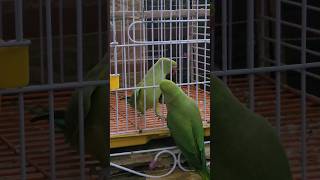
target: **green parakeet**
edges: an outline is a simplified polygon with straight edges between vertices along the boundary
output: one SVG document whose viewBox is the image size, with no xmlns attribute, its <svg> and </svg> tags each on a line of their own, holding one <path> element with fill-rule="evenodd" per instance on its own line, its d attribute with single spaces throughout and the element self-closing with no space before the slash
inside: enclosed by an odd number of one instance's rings
<svg viewBox="0 0 320 180">
<path fill-rule="evenodd" d="M 213 88 L 213 99 L 211 100 L 213 109 L 213 142 L 213 161 L 214 159 L 212 179 L 221 180 L 292 180 L 292 176 L 290 170 L 289 163 L 284 150 L 272 126 L 262 117 L 256 114 L 250 110 L 244 105 L 234 96 L 226 85 L 218 78 L 214 76 L 211 76 L 211 80 Z"/>
<path fill-rule="evenodd" d="M 102 164 L 107 164 L 106 154 L 107 138 L 107 116 L 106 112 L 108 103 L 107 100 L 107 85 L 101 85 L 99 86 L 87 86 L 83 88 L 83 103 L 85 131 L 85 149 L 88 153 L 93 154 Z M 78 114 L 79 115 L 78 111 L 79 89 L 73 93 L 68 105 L 65 115 L 64 119 L 65 125 L 64 131 L 65 139 L 71 144 L 77 147 L 78 145 L 79 134 L 78 129 L 79 125 L 78 118 L 79 120 Z M 95 66 L 88 73 L 85 80 L 90 81 L 107 79 L 108 74 L 106 74 L 108 66 L 106 59 L 103 59 Z"/>
<path fill-rule="evenodd" d="M 155 112 L 157 116 L 161 117 L 164 116 L 160 112 L 160 107 L 158 101 L 160 97 L 162 91 L 158 88 L 154 88 L 150 87 L 152 88 L 140 88 L 135 90 L 132 95 L 128 98 L 128 102 L 132 107 L 136 107 L 137 111 L 142 114 L 144 114 L 144 109 L 147 110 L 153 107 L 154 105 L 154 101 L 155 99 L 156 112 Z M 158 85 L 161 80 L 165 79 L 166 75 L 168 75 L 172 69 L 173 72 L 175 72 L 177 68 L 177 63 L 174 61 L 167 58 L 160 58 L 148 71 L 142 81 L 137 84 L 137 87 L 141 87 L 148 86 Z M 136 104 L 135 102 L 136 99 Z"/>
<path fill-rule="evenodd" d="M 85 152 L 94 156 L 103 166 L 107 166 L 107 141 L 108 143 L 107 134 L 107 125 L 108 117 L 106 112 L 108 103 L 107 98 L 107 85 L 100 85 L 98 86 L 86 86 L 82 88 L 83 95 L 84 125 L 85 148 Z M 78 150 L 79 142 L 79 121 L 78 112 L 79 90 L 76 90 L 72 95 L 71 99 L 69 100 L 67 110 L 65 111 L 55 111 L 55 117 L 54 122 L 56 126 L 56 130 L 63 132 L 65 137 L 66 142 L 70 144 L 76 149 Z M 108 67 L 107 63 L 106 56 L 86 74 L 85 81 L 101 80 L 106 79 L 107 75 L 108 77 L 107 71 Z M 45 111 L 39 114 L 40 110 L 38 110 L 38 116 L 34 117 L 31 121 L 32 122 L 40 120 L 48 120 L 48 110 Z"/>
<path fill-rule="evenodd" d="M 194 100 L 186 95 L 180 87 L 179 87 L 173 82 L 169 80 L 162 80 L 160 83 L 160 89 L 163 94 L 168 113 L 167 116 L 167 125 L 174 140 L 176 144 L 186 159 L 189 165 L 195 169 L 197 173 L 201 176 L 203 180 L 209 180 L 210 176 L 209 171 L 206 165 L 205 151 L 204 140 L 204 133 L 200 111 L 197 105 Z"/>
</svg>

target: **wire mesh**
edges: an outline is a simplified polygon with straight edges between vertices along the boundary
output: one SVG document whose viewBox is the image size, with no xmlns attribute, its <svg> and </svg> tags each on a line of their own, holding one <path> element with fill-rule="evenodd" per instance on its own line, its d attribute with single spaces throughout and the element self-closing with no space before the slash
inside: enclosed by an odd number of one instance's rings
<svg viewBox="0 0 320 180">
<path fill-rule="evenodd" d="M 111 8 L 111 24 L 113 28 L 111 47 L 112 49 L 111 68 L 110 70 L 112 74 L 120 74 L 120 88 L 111 93 L 112 99 L 111 106 L 115 111 L 115 129 L 110 128 L 113 134 L 137 131 L 147 130 L 161 128 L 166 128 L 166 122 L 158 118 L 155 113 L 155 107 L 159 100 L 153 99 L 153 109 L 144 108 L 142 113 L 137 112 L 137 98 L 134 99 L 134 107 L 130 106 L 127 99 L 132 95 L 133 91 L 140 88 L 144 93 L 144 97 L 147 88 L 154 88 L 154 94 L 158 85 L 153 77 L 153 85 L 139 84 L 139 82 L 143 80 L 146 73 L 157 61 L 160 57 L 166 57 L 178 63 L 178 69 L 176 73 L 172 73 L 172 66 L 167 77 L 177 83 L 186 87 L 188 95 L 194 95 L 196 101 L 204 104 L 204 109 L 206 109 L 207 101 L 206 87 L 209 83 L 207 74 L 209 71 L 209 45 L 209 27 L 208 22 L 210 1 L 184 0 L 164 0 L 138 1 L 134 0 L 130 1 L 113 0 Z M 146 106 L 146 96 L 142 100 L 145 107 Z M 204 90 L 203 92 L 199 90 L 200 83 Z M 165 106 L 161 106 L 162 111 L 165 111 Z M 209 113 L 205 110 L 204 117 Z M 159 102 L 164 102 L 162 97 Z M 195 91 L 190 90 L 195 87 Z"/>
</svg>

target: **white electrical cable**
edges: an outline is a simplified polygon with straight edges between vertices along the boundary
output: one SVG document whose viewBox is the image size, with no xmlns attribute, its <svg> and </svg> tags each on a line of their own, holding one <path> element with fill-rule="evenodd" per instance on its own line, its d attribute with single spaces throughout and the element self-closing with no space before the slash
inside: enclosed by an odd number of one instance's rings
<svg viewBox="0 0 320 180">
<path fill-rule="evenodd" d="M 175 169 L 177 164 L 177 159 L 174 153 L 170 151 L 166 150 L 164 150 L 159 152 L 158 152 L 155 157 L 153 161 L 156 162 L 159 156 L 164 153 L 168 153 L 169 154 L 173 157 L 174 161 L 173 167 L 165 174 L 158 176 L 150 175 L 138 172 L 122 166 L 112 163 L 109 164 L 112 166 L 120 169 L 131 173 L 134 174 L 144 177 L 153 178 L 161 178 L 171 174 Z"/>
<path fill-rule="evenodd" d="M 130 155 L 134 154 L 152 152 L 159 151 L 155 156 L 154 160 L 150 163 L 154 163 L 158 160 L 159 156 L 165 153 L 166 153 L 170 154 L 173 158 L 173 167 L 165 174 L 157 176 L 153 175 L 150 175 L 142 173 L 136 171 L 117 164 L 113 163 L 110 162 L 110 166 L 123 170 L 136 175 L 149 178 L 161 178 L 170 175 L 175 169 L 177 165 L 182 170 L 188 172 L 193 171 L 195 170 L 189 170 L 185 168 L 181 165 L 181 156 L 182 152 L 180 150 L 177 158 L 175 153 L 168 150 L 174 150 L 178 147 L 174 146 L 171 146 L 173 147 L 160 148 L 148 150 L 144 150 L 131 152 L 118 153 L 112 154 L 109 156 L 114 157 L 119 156 Z M 204 144 L 210 144 L 210 141 L 205 141 Z M 207 166 L 211 164 L 208 161 Z"/>
<path fill-rule="evenodd" d="M 180 152 L 179 151 L 178 158 L 178 162 L 177 160 L 179 168 L 184 171 L 188 172 L 191 171 L 195 171 L 193 170 L 189 170 L 184 168 L 181 164 L 181 157 L 182 153 Z"/>
</svg>

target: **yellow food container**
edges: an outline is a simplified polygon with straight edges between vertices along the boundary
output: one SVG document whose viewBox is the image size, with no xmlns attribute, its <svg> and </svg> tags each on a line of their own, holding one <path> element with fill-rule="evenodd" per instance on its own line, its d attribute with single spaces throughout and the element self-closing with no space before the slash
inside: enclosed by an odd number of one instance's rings
<svg viewBox="0 0 320 180">
<path fill-rule="evenodd" d="M 119 80 L 120 82 L 120 75 L 118 74 L 110 74 L 110 90 L 114 90 L 119 89 L 120 84 Z"/>
<path fill-rule="evenodd" d="M 0 89 L 3 88 L 11 88 L 20 87 L 28 85 L 29 81 L 29 46 L 27 45 L 20 45 L 18 46 L 0 47 Z"/>
</svg>

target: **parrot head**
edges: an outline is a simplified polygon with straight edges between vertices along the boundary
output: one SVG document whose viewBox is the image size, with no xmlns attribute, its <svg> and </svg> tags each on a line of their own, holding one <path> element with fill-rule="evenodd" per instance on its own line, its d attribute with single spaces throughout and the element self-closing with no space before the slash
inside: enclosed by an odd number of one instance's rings
<svg viewBox="0 0 320 180">
<path fill-rule="evenodd" d="M 165 79 L 161 81 L 159 85 L 160 87 L 160 89 L 163 95 L 164 95 L 164 99 L 166 103 L 168 103 L 174 100 L 175 97 L 182 91 L 180 87 L 176 85 L 173 81 Z"/>
<path fill-rule="evenodd" d="M 177 70 L 177 63 L 175 61 L 171 60 L 168 58 L 160 58 L 158 61 L 160 64 L 161 62 L 163 67 L 164 73 L 168 74 L 166 73 L 170 73 L 171 68 L 170 68 L 172 65 L 172 73 L 175 74 Z"/>
</svg>

